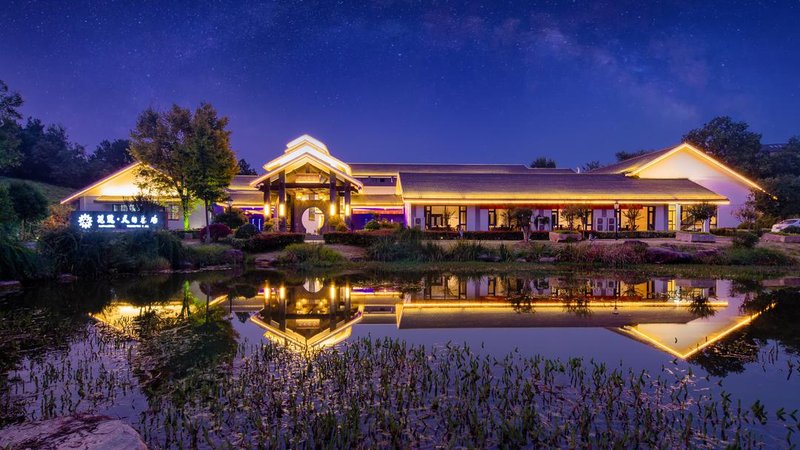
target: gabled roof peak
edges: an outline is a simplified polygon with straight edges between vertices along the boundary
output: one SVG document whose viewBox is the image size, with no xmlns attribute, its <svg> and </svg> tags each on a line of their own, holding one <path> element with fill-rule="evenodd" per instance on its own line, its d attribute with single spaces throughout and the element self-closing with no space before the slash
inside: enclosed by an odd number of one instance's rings
<svg viewBox="0 0 800 450">
<path fill-rule="evenodd" d="M 286 144 L 288 145 L 284 153 L 289 153 L 296 150 L 301 148 L 307 145 L 313 147 L 318 150 L 328 155 L 331 155 L 327 147 L 324 143 L 313 137 L 307 134 L 304 134 Z"/>
</svg>

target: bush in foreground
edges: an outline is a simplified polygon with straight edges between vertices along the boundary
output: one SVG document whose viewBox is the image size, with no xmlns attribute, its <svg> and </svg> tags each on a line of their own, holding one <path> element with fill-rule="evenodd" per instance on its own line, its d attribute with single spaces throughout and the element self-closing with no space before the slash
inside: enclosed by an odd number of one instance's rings
<svg viewBox="0 0 800 450">
<path fill-rule="evenodd" d="M 68 228 L 43 234 L 39 242 L 39 252 L 53 267 L 55 273 L 70 273 L 81 276 L 94 277 L 112 273 L 134 273 L 180 267 L 184 260 L 185 254 L 180 239 L 168 231 L 139 231 L 123 233 L 107 232 L 83 232 Z"/>
<path fill-rule="evenodd" d="M 282 249 L 291 244 L 298 243 L 303 243 L 306 235 L 302 233 L 275 233 L 267 232 L 254 235 L 253 237 L 246 239 L 230 238 L 225 241 L 235 248 L 251 253 L 257 253 L 268 252 Z"/>
<path fill-rule="evenodd" d="M 328 267 L 334 264 L 344 261 L 344 257 L 334 250 L 323 245 L 317 244 L 298 243 L 288 245 L 282 254 L 277 258 L 276 263 L 280 265 L 312 266 L 317 267 Z"/>
</svg>

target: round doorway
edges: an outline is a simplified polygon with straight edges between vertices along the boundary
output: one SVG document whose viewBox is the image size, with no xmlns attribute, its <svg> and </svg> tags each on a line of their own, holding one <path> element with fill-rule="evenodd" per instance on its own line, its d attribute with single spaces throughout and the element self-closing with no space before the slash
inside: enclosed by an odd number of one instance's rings
<svg viewBox="0 0 800 450">
<path fill-rule="evenodd" d="M 302 214 L 301 221 L 306 233 L 315 235 L 318 234 L 325 222 L 323 211 L 316 207 L 308 207 Z"/>
</svg>

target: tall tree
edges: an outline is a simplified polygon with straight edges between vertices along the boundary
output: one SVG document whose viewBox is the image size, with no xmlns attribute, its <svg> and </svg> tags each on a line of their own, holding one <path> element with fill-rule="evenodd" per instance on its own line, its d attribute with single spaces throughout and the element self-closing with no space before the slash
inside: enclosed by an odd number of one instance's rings
<svg viewBox="0 0 800 450">
<path fill-rule="evenodd" d="M 246 160 L 242 158 L 243 159 L 239 159 L 238 164 L 239 169 L 238 174 L 241 175 L 257 175 L 257 173 Z"/>
<path fill-rule="evenodd" d="M 683 140 L 701 149 L 731 166 L 751 176 L 764 176 L 762 165 L 757 163 L 761 150 L 761 134 L 749 131 L 749 125 L 745 122 L 736 122 L 728 116 L 721 116 L 713 119 L 700 128 L 691 130 L 684 136 Z"/>
<path fill-rule="evenodd" d="M 635 157 L 643 155 L 650 152 L 647 150 L 640 150 L 631 152 L 621 151 L 614 153 L 618 163 Z"/>
<path fill-rule="evenodd" d="M 189 217 L 193 208 L 193 193 L 189 189 L 189 174 L 194 163 L 195 154 L 192 150 L 192 115 L 190 111 L 174 104 L 168 111 L 162 113 L 150 108 L 141 113 L 137 119 L 136 126 L 131 132 L 130 152 L 134 158 L 143 164 L 138 175 L 146 181 L 147 187 L 162 195 L 175 195 L 179 200 L 183 217 L 184 229 L 189 229 Z"/>
<path fill-rule="evenodd" d="M 47 217 L 49 210 L 49 202 L 39 189 L 28 183 L 24 182 L 13 182 L 8 185 L 8 191 L 15 215 L 20 224 L 20 238 L 24 239 L 26 234 L 26 227 Z"/>
<path fill-rule="evenodd" d="M 556 168 L 556 164 L 555 160 L 542 156 L 537 158 L 530 163 L 529 167 L 534 168 Z"/>
<path fill-rule="evenodd" d="M 7 167 L 13 167 L 19 164 L 20 160 L 18 132 L 19 132 L 19 126 L 17 121 L 22 118 L 18 110 L 23 104 L 23 100 L 19 93 L 10 92 L 7 84 L 0 80 L 0 170 Z"/>
<path fill-rule="evenodd" d="M 230 149 L 230 132 L 226 128 L 229 120 L 225 117 L 218 117 L 216 110 L 210 104 L 204 103 L 195 111 L 191 125 L 192 130 L 191 151 L 195 156 L 194 162 L 190 167 L 188 179 L 188 187 L 196 196 L 204 201 L 204 210 L 207 230 L 210 238 L 209 217 L 209 205 L 223 196 L 225 187 L 229 185 L 239 168 L 234 152 Z"/>
<path fill-rule="evenodd" d="M 592 160 L 581 166 L 581 171 L 584 172 L 588 172 L 599 168 L 603 166 L 602 165 L 599 160 Z"/>
<path fill-rule="evenodd" d="M 20 130 L 19 136 L 20 142 L 20 164 L 6 172 L 14 176 L 25 179 L 36 180 L 59 185 L 77 187 L 84 185 L 87 178 L 87 170 L 85 150 L 82 146 L 70 142 L 63 126 L 54 125 L 46 126 L 38 119 L 28 119 L 27 123 Z"/>
<path fill-rule="evenodd" d="M 102 178 L 127 165 L 131 164 L 134 160 L 129 151 L 130 141 L 126 139 L 117 139 L 112 141 L 104 140 L 100 143 L 92 154 L 88 157 L 89 167 L 89 171 L 92 178 Z"/>
</svg>

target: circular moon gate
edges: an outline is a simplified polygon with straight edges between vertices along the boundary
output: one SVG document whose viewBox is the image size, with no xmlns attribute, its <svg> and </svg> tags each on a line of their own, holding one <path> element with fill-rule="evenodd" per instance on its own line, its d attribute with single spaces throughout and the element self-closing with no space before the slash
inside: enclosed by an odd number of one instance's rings
<svg viewBox="0 0 800 450">
<path fill-rule="evenodd" d="M 316 207 L 309 207 L 303 211 L 301 218 L 301 222 L 306 232 L 306 233 L 315 235 L 319 233 L 323 226 L 325 221 L 325 217 L 322 211 Z"/>
</svg>

